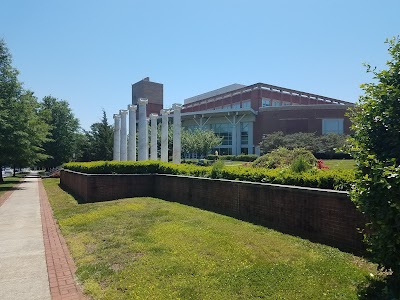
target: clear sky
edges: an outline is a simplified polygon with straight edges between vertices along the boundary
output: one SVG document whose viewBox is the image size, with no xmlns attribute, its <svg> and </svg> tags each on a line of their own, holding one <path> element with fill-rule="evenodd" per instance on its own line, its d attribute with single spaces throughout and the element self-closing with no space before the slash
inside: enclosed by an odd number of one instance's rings
<svg viewBox="0 0 400 300">
<path fill-rule="evenodd" d="M 104 108 L 111 124 L 113 114 L 131 102 L 131 84 L 149 76 L 150 80 L 164 84 L 164 106 L 169 107 L 174 103 L 183 103 L 183 99 L 234 83 L 249 84 L 260 82 L 355 102 L 362 93 L 359 84 L 371 81 L 371 76 L 366 74 L 363 63 L 368 63 L 381 69 L 388 58 L 385 39 L 400 34 L 400 0 L 290 0 L 271 1 L 267 0 L 203 0 L 199 1 L 179 0 L 138 1 L 134 0 L 2 0 L 0 4 L 0 38 L 4 39 L 13 56 L 13 64 L 20 72 L 19 79 L 41 99 L 48 94 L 67 101 L 84 129 L 89 129 L 90 124 L 100 121 Z"/>
</svg>

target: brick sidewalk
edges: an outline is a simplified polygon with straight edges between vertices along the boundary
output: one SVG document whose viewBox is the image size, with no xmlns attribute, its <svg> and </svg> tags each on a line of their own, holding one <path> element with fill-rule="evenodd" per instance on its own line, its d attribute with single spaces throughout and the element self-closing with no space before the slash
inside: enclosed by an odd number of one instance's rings
<svg viewBox="0 0 400 300">
<path fill-rule="evenodd" d="M 48 200 L 47 194 L 41 180 L 38 181 L 39 189 L 40 205 L 44 242 L 46 259 L 49 281 L 50 289 L 52 300 L 70 300 L 87 299 L 82 293 L 79 286 L 75 282 L 74 276 L 76 268 L 70 254 L 65 241 L 60 232 L 57 224 L 53 216 L 52 210 Z"/>
</svg>

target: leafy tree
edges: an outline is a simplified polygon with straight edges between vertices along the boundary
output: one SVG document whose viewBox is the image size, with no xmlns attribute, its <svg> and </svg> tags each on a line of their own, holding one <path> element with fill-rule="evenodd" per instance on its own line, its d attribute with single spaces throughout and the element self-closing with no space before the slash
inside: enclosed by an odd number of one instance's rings
<svg viewBox="0 0 400 300">
<path fill-rule="evenodd" d="M 15 109 L 16 113 L 11 120 L 11 122 L 13 128 L 12 139 L 13 143 L 9 143 L 8 148 L 12 153 L 10 162 L 14 167 L 16 166 L 20 167 L 34 165 L 41 161 L 45 160 L 48 156 L 44 153 L 43 144 L 48 140 L 47 136 L 49 135 L 49 126 L 45 121 L 39 110 L 39 104 L 36 98 L 31 91 L 25 91 L 18 99 L 15 104 Z"/>
<path fill-rule="evenodd" d="M 306 149 L 317 155 L 325 154 L 323 155 L 332 159 L 337 150 L 343 148 L 346 142 L 347 136 L 338 134 L 331 133 L 326 135 L 318 136 L 314 133 L 298 133 L 285 135 L 284 133 L 279 131 L 269 134 L 264 135 L 260 147 L 265 154 L 281 147 L 289 149 L 293 149 L 300 148 Z"/>
<path fill-rule="evenodd" d="M 400 41 L 398 37 L 386 41 L 389 47 L 388 51 L 391 57 L 387 64 L 387 70 L 377 71 L 367 64 L 367 72 L 372 73 L 376 82 L 361 85 L 365 94 L 359 98 L 359 103 L 353 110 L 351 114 L 352 128 L 355 136 L 351 139 L 351 152 L 357 163 L 357 178 L 351 194 L 352 199 L 368 221 L 364 233 L 366 242 L 374 260 L 385 270 L 391 270 L 393 274 L 392 278 L 399 294 L 400 282 L 400 139 Z"/>
<path fill-rule="evenodd" d="M 346 146 L 346 140 L 349 136 L 332 133 L 329 133 L 318 138 L 319 142 L 318 145 L 319 147 L 318 152 L 323 153 L 325 153 L 331 160 L 333 156 L 340 149 L 341 149 Z"/>
<path fill-rule="evenodd" d="M 3 40 L 0 40 L 0 166 L 8 165 L 21 166 L 27 166 L 33 164 L 46 157 L 43 152 L 42 145 L 46 140 L 48 133 L 48 127 L 44 121 L 38 109 L 39 105 L 36 98 L 32 92 L 23 90 L 22 85 L 18 80 L 18 71 L 12 67 L 12 61 L 11 56 Z M 0 174 L 0 181 L 3 180 Z"/>
<path fill-rule="evenodd" d="M 76 136 L 79 126 L 79 121 L 75 117 L 71 110 L 67 101 L 57 99 L 51 96 L 45 96 L 41 105 L 41 112 L 46 118 L 46 123 L 50 126 L 51 140 L 45 143 L 44 148 L 49 157 L 44 163 L 45 168 L 50 168 L 58 166 L 73 159 L 75 148 L 76 150 Z"/>
<path fill-rule="evenodd" d="M 103 114 L 102 121 L 95 123 L 90 126 L 90 131 L 86 131 L 82 133 L 77 134 L 76 138 L 77 146 L 75 152 L 77 160 L 84 161 L 113 160 L 113 127 L 109 125 L 106 113 L 103 109 Z"/>
<path fill-rule="evenodd" d="M 222 143 L 223 138 L 216 135 L 212 130 L 208 130 L 197 128 L 193 130 L 182 130 L 182 153 L 187 154 L 196 154 L 200 157 L 204 157 L 214 148 Z"/>
</svg>

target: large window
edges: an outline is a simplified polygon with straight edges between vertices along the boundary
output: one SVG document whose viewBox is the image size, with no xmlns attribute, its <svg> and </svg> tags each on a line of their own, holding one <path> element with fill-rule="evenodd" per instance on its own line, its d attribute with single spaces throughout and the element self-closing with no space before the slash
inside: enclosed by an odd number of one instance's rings
<svg viewBox="0 0 400 300">
<path fill-rule="evenodd" d="M 249 122 L 242 122 L 244 123 L 240 123 L 241 135 L 241 145 L 248 145 L 249 137 Z"/>
<path fill-rule="evenodd" d="M 217 124 L 212 124 L 210 125 L 210 129 L 217 135 L 223 138 L 222 143 L 222 145 L 229 146 L 227 145 L 231 146 L 232 144 L 232 125 L 228 123 L 215 123 Z"/>
<path fill-rule="evenodd" d="M 323 119 L 322 122 L 322 134 L 336 133 L 337 134 L 343 134 L 343 119 Z"/>
</svg>

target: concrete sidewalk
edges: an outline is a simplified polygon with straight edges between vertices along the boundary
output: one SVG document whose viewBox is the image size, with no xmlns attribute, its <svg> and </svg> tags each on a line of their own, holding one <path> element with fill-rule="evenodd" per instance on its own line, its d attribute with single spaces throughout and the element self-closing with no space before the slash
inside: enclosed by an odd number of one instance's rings
<svg viewBox="0 0 400 300">
<path fill-rule="evenodd" d="M 15 189 L 8 198 L 0 203 L 0 300 L 25 300 L 38 299 L 42 300 L 75 299 L 85 299 L 74 279 L 75 267 L 70 255 L 66 244 L 58 229 L 56 222 L 53 217 L 51 208 L 41 180 L 36 173 L 30 173 Z"/>
<path fill-rule="evenodd" d="M 42 300 L 51 299 L 46 262 L 41 220 L 38 183 L 39 178 L 31 177 L 27 177 L 16 189 L 0 208 L 0 299 L 40 299 Z"/>
</svg>

